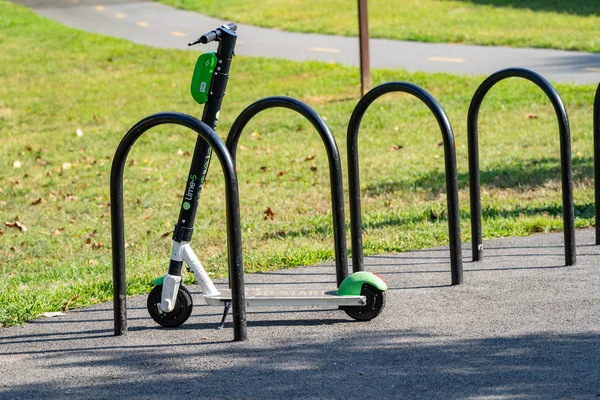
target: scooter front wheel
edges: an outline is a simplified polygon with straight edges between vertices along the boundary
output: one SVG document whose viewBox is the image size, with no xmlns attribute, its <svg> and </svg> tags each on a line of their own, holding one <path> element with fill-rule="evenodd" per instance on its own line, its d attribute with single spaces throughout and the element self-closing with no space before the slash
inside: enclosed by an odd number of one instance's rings
<svg viewBox="0 0 600 400">
<path fill-rule="evenodd" d="M 148 295 L 147 304 L 148 311 L 153 320 L 163 327 L 177 327 L 184 323 L 190 316 L 193 308 L 193 304 L 190 292 L 182 285 L 179 286 L 178 292 L 174 309 L 170 312 L 163 312 L 160 306 L 162 298 L 162 285 L 156 285 Z"/>
<path fill-rule="evenodd" d="M 369 284 L 365 283 L 361 289 L 361 295 L 366 297 L 367 304 L 363 306 L 347 306 L 339 307 L 342 309 L 351 317 L 356 320 L 363 321 L 368 321 L 376 317 L 381 313 L 385 306 L 385 292 L 380 290 Z"/>
</svg>

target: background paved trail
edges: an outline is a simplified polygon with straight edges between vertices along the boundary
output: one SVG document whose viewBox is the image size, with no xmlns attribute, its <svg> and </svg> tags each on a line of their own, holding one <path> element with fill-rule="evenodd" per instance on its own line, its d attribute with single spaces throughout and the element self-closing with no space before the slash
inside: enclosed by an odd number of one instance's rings
<svg viewBox="0 0 600 400">
<path fill-rule="evenodd" d="M 422 43 L 381 39 L 371 39 L 370 44 L 372 68 L 402 68 L 412 71 L 441 72 L 488 75 L 500 69 L 511 67 L 522 67 L 534 70 L 553 82 L 600 83 L 600 54 L 542 49 L 520 49 L 466 45 Z M 15 0 L 30 7 L 39 14 L 58 21 L 66 25 L 93 32 L 127 39 L 137 43 L 166 48 L 187 49 L 187 43 L 227 21 L 208 17 L 196 13 L 175 9 L 155 2 L 112 0 Z M 299 61 L 314 60 L 352 65 L 359 65 L 358 38 L 286 32 L 263 28 L 259 28 L 241 24 L 238 29 L 240 41 L 236 49 L 240 55 L 282 58 Z M 209 46 L 193 49 L 202 52 Z"/>
</svg>

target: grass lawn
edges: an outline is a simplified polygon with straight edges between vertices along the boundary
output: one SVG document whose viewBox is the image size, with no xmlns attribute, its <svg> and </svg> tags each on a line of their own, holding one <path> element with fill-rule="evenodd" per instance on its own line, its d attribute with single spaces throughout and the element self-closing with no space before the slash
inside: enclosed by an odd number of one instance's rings
<svg viewBox="0 0 600 400">
<path fill-rule="evenodd" d="M 198 52 L 155 49 L 71 29 L 39 17 L 25 8 L 0 0 L 0 230 L 0 325 L 25 322 L 47 311 L 58 311 L 111 299 L 112 294 L 110 250 L 109 177 L 112 156 L 121 138 L 134 123 L 150 113 L 173 110 L 199 115 L 202 109 L 193 102 L 187 88 Z M 238 158 L 246 271 L 260 271 L 309 264 L 333 259 L 333 251 L 327 163 L 322 144 L 307 122 L 287 110 L 268 110 L 250 124 L 240 142 Z M 442 146 L 437 124 L 424 105 L 406 95 L 388 95 L 372 106 L 363 120 L 360 143 L 366 254 L 423 248 L 447 243 Z M 534 85 L 517 79 L 497 85 L 483 104 L 480 119 L 480 136 L 485 238 L 562 229 L 558 139 L 557 126 L 551 105 Z M 196 137 L 182 128 L 163 126 L 144 137 L 130 153 L 125 188 L 129 294 L 150 290 L 152 279 L 167 272 L 171 230 L 176 218 Z M 251 102 L 269 95 L 288 95 L 302 99 L 326 117 L 342 151 L 345 170 L 345 128 L 359 95 L 359 69 L 314 62 L 303 63 L 236 57 L 218 129 L 224 138 L 236 115 Z M 441 101 L 454 125 L 457 145 L 463 241 L 469 239 L 466 115 L 470 98 L 483 78 L 377 70 L 373 74 L 374 84 L 403 79 L 423 86 Z M 592 140 L 592 105 L 595 87 L 558 85 L 571 119 L 577 227 L 593 225 Z M 223 180 L 214 164 L 201 197 L 194 242 L 198 254 L 213 276 L 225 276 L 226 262 Z M 264 219 L 268 207 L 274 212 L 273 219 Z M 441 217 L 431 220 L 432 211 Z"/>
<path fill-rule="evenodd" d="M 600 3 L 596 0 L 563 1 L 551 0 L 370 0 L 368 4 L 370 35 L 376 38 L 384 38 L 431 42 L 466 43 L 470 44 L 552 48 L 600 52 Z M 226 2 L 214 0 L 157 0 L 166 4 L 242 23 L 293 31 L 323 33 L 350 36 L 358 36 L 357 0 L 230 0 Z"/>
</svg>

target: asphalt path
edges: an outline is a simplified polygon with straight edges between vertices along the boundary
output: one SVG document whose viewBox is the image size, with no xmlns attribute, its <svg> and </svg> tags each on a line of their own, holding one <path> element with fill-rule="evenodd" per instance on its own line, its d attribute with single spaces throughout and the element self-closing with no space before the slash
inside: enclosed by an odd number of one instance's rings
<svg viewBox="0 0 600 400">
<path fill-rule="evenodd" d="M 594 246 L 594 230 L 577 231 L 577 266 L 564 267 L 562 233 L 492 240 L 484 242 L 485 261 L 468 263 L 469 248 L 465 244 L 465 284 L 450 287 L 450 261 L 447 247 L 366 258 L 366 269 L 379 272 L 388 282 L 387 303 L 381 315 L 370 322 L 355 322 L 339 310 L 329 307 L 304 307 L 300 308 L 254 307 L 248 308 L 248 342 L 233 342 L 230 321 L 223 330 L 214 330 L 220 319 L 221 308 L 203 305 L 197 286 L 191 286 L 195 305 L 191 318 L 178 329 L 159 328 L 147 315 L 144 296 L 129 297 L 129 332 L 124 336 L 113 337 L 112 304 L 106 303 L 49 318 L 43 318 L 23 326 L 0 329 L 0 399 L 153 399 L 157 398 L 274 399 L 597 399 L 600 395 L 600 246 Z M 333 264 L 246 275 L 250 287 L 333 287 L 335 280 Z"/>
<path fill-rule="evenodd" d="M 371 64 L 372 68 L 402 68 L 409 71 L 446 72 L 462 74 L 489 75 L 501 69 L 511 67 L 521 67 L 534 70 L 554 82 L 585 84 L 600 82 L 600 54 L 580 52 L 540 49 L 527 49 L 450 44 L 423 43 L 381 39 L 370 39 Z M 130 40 L 137 43 L 164 48 L 186 49 L 188 42 L 224 23 L 231 22 L 173 8 L 155 2 L 112 0 L 14 0 L 32 8 L 39 14 L 75 28 Z M 240 24 L 237 54 L 294 60 L 298 61 L 313 60 L 359 66 L 358 38 L 286 32 Z"/>
</svg>

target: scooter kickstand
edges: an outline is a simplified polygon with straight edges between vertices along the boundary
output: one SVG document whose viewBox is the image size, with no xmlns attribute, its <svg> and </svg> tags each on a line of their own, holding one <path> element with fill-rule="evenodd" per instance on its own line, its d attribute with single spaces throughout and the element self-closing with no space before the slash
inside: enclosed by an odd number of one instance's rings
<svg viewBox="0 0 600 400">
<path fill-rule="evenodd" d="M 222 318 L 220 323 L 216 330 L 220 330 L 224 328 L 224 324 L 227 316 L 231 307 L 231 301 L 225 301 L 224 309 Z"/>
</svg>

